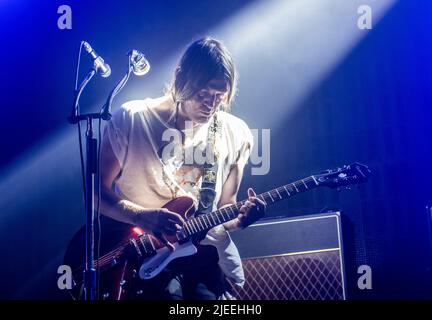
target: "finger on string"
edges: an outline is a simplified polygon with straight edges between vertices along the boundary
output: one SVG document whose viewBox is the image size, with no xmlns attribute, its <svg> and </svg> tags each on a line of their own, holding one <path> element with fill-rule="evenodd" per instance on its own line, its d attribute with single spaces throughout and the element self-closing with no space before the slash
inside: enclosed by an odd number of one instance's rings
<svg viewBox="0 0 432 320">
<path fill-rule="evenodd" d="M 256 195 L 255 191 L 251 188 L 248 188 L 247 193 L 248 193 L 248 197 L 255 197 Z"/>
</svg>

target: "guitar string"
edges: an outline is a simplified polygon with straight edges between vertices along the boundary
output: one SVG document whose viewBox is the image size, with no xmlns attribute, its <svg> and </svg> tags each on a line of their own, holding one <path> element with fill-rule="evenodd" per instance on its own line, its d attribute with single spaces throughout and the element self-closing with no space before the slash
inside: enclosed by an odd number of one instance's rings
<svg viewBox="0 0 432 320">
<path fill-rule="evenodd" d="M 125 240 L 115 249 L 111 251 L 99 258 L 99 267 L 102 267 L 113 258 L 120 252 L 120 253 L 126 248 L 129 243 L 129 240 Z M 73 273 L 75 273 L 83 269 L 83 267 L 81 266 L 73 270 Z M 96 266 L 96 262 L 95 260 L 95 264 Z"/>
<path fill-rule="evenodd" d="M 267 192 L 257 195 L 257 198 L 261 199 L 267 203 L 270 199 L 272 203 L 277 202 L 272 199 L 281 200 L 286 199 L 286 197 L 277 199 L 279 197 L 273 197 L 272 194 L 277 193 L 277 194 L 286 193 L 289 197 L 298 193 L 302 192 L 300 188 L 307 188 L 303 191 L 305 191 L 314 187 L 317 185 L 313 176 L 312 176 L 296 181 L 290 184 L 285 185 L 271 190 Z M 226 215 L 231 218 L 223 222 L 231 220 L 235 218 L 235 216 L 231 217 L 233 213 L 236 215 L 238 211 L 238 207 L 244 205 L 246 200 L 243 200 L 227 207 L 218 210 L 205 215 L 201 215 L 197 217 L 187 220 L 188 227 L 193 230 L 190 226 L 194 221 L 196 225 L 202 224 L 207 226 L 204 230 L 208 228 L 205 218 L 207 217 L 207 221 L 210 221 L 210 229 L 211 227 L 211 220 L 208 218 L 212 215 L 216 217 L 219 222 L 221 217 L 224 221 L 225 219 L 223 212 L 224 210 Z M 294 184 L 297 190 L 290 189 L 291 192 L 287 192 L 286 187 Z M 313 181 L 314 185 L 307 187 L 305 182 L 310 182 Z M 230 208 L 235 208 L 234 212 L 227 210 Z M 187 232 L 191 235 L 195 234 L 197 232 Z M 198 228 L 198 232 L 202 231 L 201 228 Z"/>
</svg>

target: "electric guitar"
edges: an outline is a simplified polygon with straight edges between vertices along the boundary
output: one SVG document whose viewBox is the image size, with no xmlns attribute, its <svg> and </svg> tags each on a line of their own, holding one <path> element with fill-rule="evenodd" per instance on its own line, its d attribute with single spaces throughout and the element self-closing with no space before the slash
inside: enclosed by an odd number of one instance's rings
<svg viewBox="0 0 432 320">
<path fill-rule="evenodd" d="M 181 229 L 173 236 L 167 236 L 168 241 L 172 242 L 176 250 L 172 251 L 155 237 L 139 228 L 104 217 L 101 218 L 100 252 L 101 256 L 95 262 L 95 268 L 99 271 L 102 294 L 102 299 L 123 299 L 133 290 L 130 284 L 137 278 L 145 281 L 155 278 L 165 269 L 180 269 L 189 265 L 193 265 L 202 258 L 191 261 L 194 257 L 207 254 L 212 246 L 203 246 L 194 242 L 194 237 L 237 217 L 240 207 L 244 204 L 245 200 L 206 214 L 196 214 L 192 199 L 187 197 L 178 197 L 167 203 L 162 207 L 179 214 L 186 219 Z M 315 188 L 320 187 L 341 188 L 367 181 L 370 171 L 367 166 L 357 163 L 353 164 L 302 179 L 258 195 L 257 197 L 269 205 Z M 76 233 L 66 251 L 64 262 L 72 268 L 73 282 L 72 296 L 76 299 L 81 299 L 83 284 L 83 275 L 85 244 L 85 226 Z M 99 238 L 99 234 L 95 234 L 95 240 Z"/>
</svg>

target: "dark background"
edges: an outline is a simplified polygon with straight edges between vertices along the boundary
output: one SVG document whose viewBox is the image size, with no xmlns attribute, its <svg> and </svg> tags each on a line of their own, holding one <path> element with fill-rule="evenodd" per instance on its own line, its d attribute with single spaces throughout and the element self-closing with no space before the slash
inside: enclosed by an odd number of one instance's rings
<svg viewBox="0 0 432 320">
<path fill-rule="evenodd" d="M 294 83 L 273 84 L 271 79 L 241 78 L 239 95 L 232 112 L 240 116 L 254 128 L 271 128 L 271 169 L 268 175 L 253 176 L 246 170 L 239 197 L 244 198 L 246 187 L 251 186 L 261 192 L 315 173 L 356 161 L 368 164 L 374 174 L 368 183 L 347 191 L 321 189 L 306 193 L 269 209 L 268 216 L 290 216 L 311 214 L 333 210 L 342 210 L 348 223 L 345 229 L 348 273 L 348 297 L 354 299 L 432 299 L 432 250 L 430 226 L 425 207 L 432 204 L 431 182 L 431 57 L 432 3 L 428 1 L 397 1 L 370 32 L 321 80 L 295 105 L 296 109 L 285 116 L 283 109 L 272 109 L 272 99 L 279 91 L 288 90 Z M 144 78 L 132 78 L 127 86 L 138 90 L 125 90 L 116 100 L 116 105 L 128 99 L 160 95 L 171 76 L 157 80 L 157 75 L 170 68 L 187 44 L 256 1 L 131 1 L 80 1 L 37 3 L 17 0 L 0 3 L 0 25 L 2 44 L 0 63 L 1 87 L 0 229 L 0 299 L 66 299 L 66 295 L 56 288 L 57 270 L 68 242 L 76 230 L 84 223 L 77 131 L 65 121 L 72 104 L 75 62 L 80 40 L 87 40 L 111 65 L 113 72 L 109 79 L 95 78 L 86 89 L 81 103 L 83 111 L 96 111 L 124 71 L 127 51 L 134 48 L 144 51 L 152 65 L 152 72 Z M 357 278 L 356 268 L 365 263 L 373 269 L 373 290 L 356 289 Z M 72 30 L 59 30 L 57 8 L 63 4 L 71 5 L 73 13 Z M 259 91 L 268 98 L 268 104 L 252 103 L 245 97 Z M 261 116 L 263 108 L 269 113 L 276 113 L 280 122 L 268 125 Z M 89 58 L 83 54 L 81 75 L 90 67 Z M 250 66 L 265 64 L 254 60 L 254 52 L 250 52 Z M 281 58 L 280 68 L 270 72 L 285 72 Z M 316 47 L 318 54 L 327 48 Z M 277 53 L 269 51 L 268 60 Z M 320 32 L 316 27 L 309 32 Z"/>
</svg>

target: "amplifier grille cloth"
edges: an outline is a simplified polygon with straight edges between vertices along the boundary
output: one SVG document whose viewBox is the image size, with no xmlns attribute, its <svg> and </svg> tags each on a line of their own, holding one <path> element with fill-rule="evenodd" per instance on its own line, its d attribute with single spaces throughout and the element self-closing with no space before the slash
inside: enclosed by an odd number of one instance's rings
<svg viewBox="0 0 432 320">
<path fill-rule="evenodd" d="M 311 253 L 244 259 L 243 264 L 246 280 L 246 282 L 243 288 L 233 286 L 235 298 L 243 300 L 343 300 L 343 288 L 342 277 L 340 267 L 341 265 L 339 249 L 334 249 L 336 250 Z"/>
</svg>

